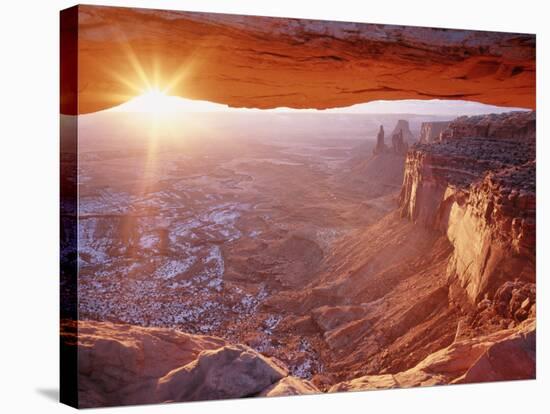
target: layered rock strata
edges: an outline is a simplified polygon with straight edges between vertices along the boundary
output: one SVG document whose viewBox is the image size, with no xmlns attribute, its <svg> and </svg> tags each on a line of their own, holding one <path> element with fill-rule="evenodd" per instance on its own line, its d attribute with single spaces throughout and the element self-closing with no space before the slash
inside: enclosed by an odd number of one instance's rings
<svg viewBox="0 0 550 414">
<path fill-rule="evenodd" d="M 401 133 L 403 137 L 403 142 L 408 143 L 413 142 L 415 139 L 413 134 L 410 129 L 409 122 L 406 120 L 398 120 L 398 121 L 391 135 L 392 136 Z"/>
<path fill-rule="evenodd" d="M 442 132 L 448 128 L 450 124 L 450 121 L 434 121 L 432 122 L 423 122 L 421 125 L 419 140 L 420 143 L 430 143 L 435 142 L 440 140 L 441 131 Z"/>
<path fill-rule="evenodd" d="M 536 351 L 536 331 L 534 319 L 529 319 L 516 328 L 502 330 L 485 336 L 457 341 L 427 357 L 411 369 L 393 374 L 368 375 L 336 384 L 330 388 L 329 392 L 354 391 L 395 388 L 401 388 L 449 384 L 511 380 L 532 379 L 535 371 Z"/>
<path fill-rule="evenodd" d="M 447 270 L 455 296 L 461 296 L 463 291 L 471 303 L 476 303 L 485 297 L 492 298 L 497 290 L 504 282 L 517 279 L 527 283 L 534 283 L 535 267 L 535 139 L 530 127 L 535 113 L 512 113 L 498 116 L 492 115 L 483 117 L 459 118 L 451 123 L 452 139 L 438 144 L 417 144 L 409 152 L 406 160 L 404 181 L 399 200 L 402 216 L 445 233 L 455 249 Z"/>
<path fill-rule="evenodd" d="M 403 130 L 400 129 L 399 132 L 396 133 L 392 135 L 392 152 L 398 155 L 404 155 L 406 154 L 408 149 L 408 145 L 404 138 Z"/>
<path fill-rule="evenodd" d="M 465 116 L 460 117 L 451 122 L 440 134 L 440 140 L 458 139 L 466 137 L 483 137 L 507 140 L 534 140 L 536 135 L 536 111 L 515 111 L 502 114 L 493 114 L 474 116 L 469 117 Z"/>
<path fill-rule="evenodd" d="M 78 113 L 88 113 L 112 107 L 130 99 L 149 86 L 168 88 L 171 95 L 223 103 L 236 107 L 271 108 L 275 107 L 322 108 L 345 106 L 374 100 L 419 99 L 464 99 L 497 105 L 535 109 L 536 38 L 531 34 L 525 34 L 321 21 L 302 19 L 262 17 L 79 5 L 78 50 L 79 86 Z M 64 105 L 61 112 L 70 114 L 74 109 Z M 155 64 L 150 64 L 152 53 L 155 57 Z M 161 84 L 150 85 L 159 79 Z"/>
</svg>

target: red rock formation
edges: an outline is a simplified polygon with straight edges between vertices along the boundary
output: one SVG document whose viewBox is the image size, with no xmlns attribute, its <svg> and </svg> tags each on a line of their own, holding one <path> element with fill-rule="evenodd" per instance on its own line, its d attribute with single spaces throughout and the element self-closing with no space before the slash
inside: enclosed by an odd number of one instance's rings
<svg viewBox="0 0 550 414">
<path fill-rule="evenodd" d="M 384 132 L 383 125 L 380 125 L 380 127 L 379 131 L 377 135 L 377 142 L 375 147 L 373 150 L 373 154 L 379 154 L 387 152 L 387 146 L 385 145 L 384 138 Z"/>
<path fill-rule="evenodd" d="M 73 323 L 63 323 L 62 336 L 67 345 L 78 347 L 78 374 L 79 404 L 80 408 L 120 405 L 246 397 L 253 395 L 291 395 L 320 392 L 312 383 L 289 376 L 287 368 L 279 362 L 265 357 L 248 347 L 241 345 L 232 345 L 220 338 L 186 334 L 169 329 L 149 328 L 103 322 L 79 321 L 77 338 Z"/>
<path fill-rule="evenodd" d="M 483 137 L 508 140 L 513 139 L 522 141 L 525 140 L 534 140 L 536 137 L 536 111 L 529 112 L 511 112 L 504 114 L 494 114 L 465 117 L 467 116 L 460 117 L 450 123 L 448 127 L 441 132 L 441 140 L 456 139 L 466 137 Z"/>
<path fill-rule="evenodd" d="M 529 379 L 535 379 L 535 365 L 536 331 L 534 319 L 530 319 L 515 329 L 506 329 L 481 337 L 456 341 L 450 345 L 430 355 L 414 367 L 405 371 L 393 374 L 373 375 L 362 376 L 355 379 L 339 383 L 330 388 L 329 392 L 352 391 L 404 387 L 428 386 L 453 383 L 465 383 L 510 380 Z"/>
<path fill-rule="evenodd" d="M 380 99 L 465 99 L 498 105 L 535 108 L 535 35 L 523 34 L 335 22 L 138 9 L 90 6 L 78 6 L 79 16 L 78 46 L 79 50 L 79 112 L 86 113 L 101 110 L 121 103 L 138 94 L 150 84 L 163 88 L 170 87 L 170 94 L 222 103 L 234 106 L 266 108 L 281 106 L 301 108 L 323 108 L 343 106 Z M 70 114 L 72 109 L 66 105 L 61 108 L 62 113 Z"/>
<path fill-rule="evenodd" d="M 527 282 L 534 282 L 535 247 L 535 142 L 529 126 L 535 113 L 519 114 L 513 113 L 499 116 L 460 118 L 453 122 L 449 128 L 467 136 L 475 136 L 479 138 L 458 138 L 436 145 L 417 145 L 409 152 L 406 162 L 404 182 L 400 197 L 401 212 L 403 216 L 445 233 L 455 249 L 447 270 L 452 286 L 452 295 L 459 295 L 464 291 L 471 302 L 477 302 L 485 296 L 492 297 L 500 286 L 507 281 L 517 279 Z M 499 131 L 505 131 L 503 138 L 494 136 Z M 481 120 L 491 119 L 489 123 Z"/>
<path fill-rule="evenodd" d="M 391 135 L 392 136 L 398 134 L 401 130 L 403 137 L 403 139 L 405 143 L 409 143 L 415 141 L 414 137 L 411 131 L 410 132 L 409 122 L 406 120 L 398 120 L 398 121 Z"/>
<path fill-rule="evenodd" d="M 398 133 L 392 135 L 392 152 L 399 155 L 404 155 L 406 154 L 408 150 L 408 146 L 404 139 L 403 130 L 400 129 Z"/>
<path fill-rule="evenodd" d="M 448 128 L 450 122 L 446 121 L 442 121 L 438 122 L 434 121 L 432 122 L 424 122 L 421 124 L 421 128 L 419 140 L 420 143 L 429 143 L 439 141 L 441 132 Z"/>
</svg>

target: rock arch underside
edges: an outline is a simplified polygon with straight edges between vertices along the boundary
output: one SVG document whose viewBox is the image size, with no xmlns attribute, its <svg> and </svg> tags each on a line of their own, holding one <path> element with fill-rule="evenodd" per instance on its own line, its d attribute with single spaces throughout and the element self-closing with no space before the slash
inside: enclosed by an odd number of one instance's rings
<svg viewBox="0 0 550 414">
<path fill-rule="evenodd" d="M 535 108 L 535 35 L 525 34 L 337 22 L 327 25 L 320 21 L 295 19 L 120 8 L 79 6 L 79 40 L 78 85 L 80 113 L 94 112 L 119 104 L 138 94 L 136 88 L 146 88 L 146 81 L 154 84 L 156 78 L 162 88 L 171 82 L 170 94 L 194 99 L 208 100 L 236 107 L 272 108 L 277 107 L 312 108 L 330 108 L 377 100 L 418 99 L 462 99 L 504 106 Z M 70 113 L 68 106 L 62 106 L 62 113 Z"/>
<path fill-rule="evenodd" d="M 70 250 L 72 239 L 62 240 L 62 253 L 69 252 L 67 263 L 78 263 L 78 320 L 62 307 L 62 352 L 78 357 L 78 405 L 82 407 L 312 393 L 525 379 L 536 377 L 536 162 L 535 35 L 78 5 L 78 25 L 66 25 L 60 36 L 67 41 L 78 28 L 78 45 L 63 51 L 61 113 L 90 114 L 79 118 L 79 157 L 62 149 L 62 185 L 75 189 L 78 181 L 78 213 L 70 208 L 62 218 L 80 229 L 78 252 Z M 243 107 L 335 108 L 374 100 L 457 99 L 528 109 L 497 114 L 415 120 L 376 118 L 370 131 L 352 113 L 356 142 L 328 114 L 302 120 L 308 133 L 305 150 L 284 134 L 296 125 L 269 127 L 291 143 L 228 139 L 225 123 L 221 139 L 204 148 L 188 139 L 159 151 L 159 177 L 152 175 L 143 186 L 142 159 L 151 160 L 138 144 L 145 122 L 131 117 L 133 133 L 106 132 L 108 151 L 94 149 L 95 135 L 87 143 L 82 137 L 93 122 L 111 127 L 116 112 L 98 112 L 131 99 L 148 87 L 169 88 L 169 94 Z M 62 298 L 75 299 L 73 275 L 62 268 Z M 319 147 L 318 156 L 310 150 L 312 142 L 354 141 L 347 147 Z M 61 117 L 75 132 L 77 117 Z M 71 90 L 78 80 L 78 111 Z M 254 124 L 244 123 L 247 134 L 254 135 Z M 197 123 L 215 123 L 209 113 Z"/>
</svg>

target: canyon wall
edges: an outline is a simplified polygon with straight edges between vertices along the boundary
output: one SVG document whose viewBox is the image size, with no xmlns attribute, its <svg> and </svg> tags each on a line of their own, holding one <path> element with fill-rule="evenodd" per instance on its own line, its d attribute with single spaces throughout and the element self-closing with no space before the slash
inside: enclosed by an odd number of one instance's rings
<svg viewBox="0 0 550 414">
<path fill-rule="evenodd" d="M 390 136 L 392 136 L 400 133 L 401 131 L 403 139 L 405 143 L 411 143 L 416 140 L 415 139 L 410 129 L 409 122 L 406 120 L 398 120 L 398 121 L 393 131 Z"/>
<path fill-rule="evenodd" d="M 413 221 L 445 233 L 454 248 L 447 270 L 452 297 L 474 304 L 487 297 L 492 298 L 503 283 L 517 279 L 525 283 L 535 283 L 535 155 L 534 112 L 473 117 L 461 117 L 451 123 L 448 129 L 441 133 L 448 139 L 438 144 L 418 144 L 409 152 L 406 160 L 404 182 L 399 199 L 401 215 Z"/>
<path fill-rule="evenodd" d="M 429 143 L 434 142 L 439 140 L 441 132 L 449 127 L 450 122 L 446 121 L 436 121 L 432 122 L 423 122 L 421 125 L 421 129 L 419 138 L 419 142 L 424 143 Z"/>
<path fill-rule="evenodd" d="M 467 137 L 482 137 L 509 140 L 531 141 L 536 139 L 536 111 L 526 112 L 515 111 L 502 114 L 493 114 L 473 116 L 462 116 L 452 121 L 441 133 L 441 140 L 456 139 Z"/>
</svg>

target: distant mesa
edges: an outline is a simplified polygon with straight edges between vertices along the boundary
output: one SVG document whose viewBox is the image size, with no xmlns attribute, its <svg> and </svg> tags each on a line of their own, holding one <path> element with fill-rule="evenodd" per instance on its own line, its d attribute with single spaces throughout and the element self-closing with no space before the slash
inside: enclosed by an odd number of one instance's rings
<svg viewBox="0 0 550 414">
<path fill-rule="evenodd" d="M 392 150 L 395 154 L 400 155 L 404 155 L 406 154 L 408 149 L 408 145 L 405 140 L 404 138 L 404 134 L 402 129 L 401 129 L 396 133 L 392 135 Z"/>
<path fill-rule="evenodd" d="M 402 133 L 403 139 L 405 143 L 411 142 L 415 140 L 415 138 L 413 134 L 410 129 L 409 122 L 406 120 L 398 120 L 396 125 L 391 135 L 392 137 L 397 134 L 401 131 Z"/>
<path fill-rule="evenodd" d="M 441 132 L 440 140 L 444 140 L 474 137 L 484 137 L 493 139 L 506 140 L 533 141 L 536 137 L 536 112 L 532 111 L 528 112 L 524 111 L 514 111 L 502 114 L 493 114 L 473 116 L 462 116 L 452 121 L 446 129 Z"/>
<path fill-rule="evenodd" d="M 432 122 L 422 122 L 421 127 L 420 133 L 419 142 L 424 143 L 430 143 L 435 142 L 440 140 L 440 136 L 443 131 L 448 128 L 451 122 L 449 121 L 436 121 Z"/>
<path fill-rule="evenodd" d="M 373 154 L 387 154 L 389 153 L 399 155 L 405 155 L 408 150 L 408 142 L 413 141 L 414 137 L 410 130 L 408 121 L 399 119 L 391 135 L 392 143 L 391 148 L 388 148 L 385 143 L 384 129 L 381 124 L 377 137 L 377 142 L 375 147 L 373 150 Z"/>
</svg>

